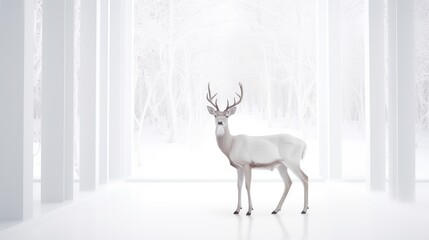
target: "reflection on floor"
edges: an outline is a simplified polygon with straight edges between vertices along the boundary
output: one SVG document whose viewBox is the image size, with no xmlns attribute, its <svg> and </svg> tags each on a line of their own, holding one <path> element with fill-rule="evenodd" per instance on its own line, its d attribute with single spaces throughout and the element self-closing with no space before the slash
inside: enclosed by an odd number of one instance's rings
<svg viewBox="0 0 429 240">
<path fill-rule="evenodd" d="M 429 183 L 417 183 L 417 201 L 412 204 L 392 202 L 384 192 L 368 192 L 364 183 L 310 183 L 310 208 L 307 215 L 301 215 L 303 189 L 299 183 L 294 182 L 282 210 L 278 215 L 270 215 L 281 195 L 282 185 L 277 182 L 256 182 L 252 184 L 252 196 L 255 209 L 251 216 L 246 216 L 247 201 L 243 201 L 243 209 L 240 215 L 233 215 L 236 205 L 236 184 L 231 182 L 220 183 L 115 183 L 107 187 L 102 187 L 94 193 L 79 195 L 78 199 L 53 211 L 47 205 L 32 219 L 16 225 L 4 227 L 0 232 L 0 240 L 23 239 L 104 239 L 254 239 L 408 239 L 429 239 L 428 221 L 429 211 Z"/>
</svg>

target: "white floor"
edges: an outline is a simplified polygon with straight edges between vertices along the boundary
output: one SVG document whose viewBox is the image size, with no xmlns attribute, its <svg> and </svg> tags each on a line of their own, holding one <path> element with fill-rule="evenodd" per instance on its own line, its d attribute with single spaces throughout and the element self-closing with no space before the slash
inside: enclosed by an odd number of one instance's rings
<svg viewBox="0 0 429 240">
<path fill-rule="evenodd" d="M 162 239 L 265 239 L 402 239 L 429 239 L 429 183 L 417 183 L 417 201 L 412 204 L 392 202 L 384 192 L 368 192 L 364 183 L 310 183 L 310 208 L 307 215 L 301 215 L 302 201 L 302 186 L 296 181 L 292 186 L 282 211 L 277 215 L 270 214 L 279 200 L 283 186 L 278 182 L 255 182 L 252 186 L 253 201 L 255 210 L 250 217 L 245 215 L 247 201 L 243 202 L 244 207 L 240 215 L 233 215 L 236 205 L 236 184 L 231 182 L 223 183 L 116 183 L 106 187 L 102 187 L 94 193 L 80 193 L 77 199 L 60 207 L 56 205 L 44 205 L 38 208 L 33 219 L 20 223 L 2 223 L 0 230 L 0 240 L 37 239 L 43 240 L 58 239 L 137 239 L 141 240 Z"/>
</svg>

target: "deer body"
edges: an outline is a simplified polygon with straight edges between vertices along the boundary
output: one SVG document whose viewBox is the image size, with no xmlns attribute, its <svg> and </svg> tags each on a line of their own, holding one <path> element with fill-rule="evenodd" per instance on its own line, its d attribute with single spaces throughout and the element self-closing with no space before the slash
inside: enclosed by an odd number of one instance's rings
<svg viewBox="0 0 429 240">
<path fill-rule="evenodd" d="M 221 150 L 231 162 L 233 165 L 242 167 L 247 164 L 249 164 L 254 168 L 260 169 L 273 170 L 281 164 L 285 164 L 289 166 L 296 164 L 292 159 L 300 158 L 301 155 L 306 144 L 301 140 L 290 135 L 284 134 L 278 134 L 280 135 L 260 136 L 253 136 L 243 135 L 231 136 L 233 135 L 218 137 L 217 138 L 218 145 Z"/>
<path fill-rule="evenodd" d="M 271 170 L 278 169 L 285 185 L 285 189 L 278 205 L 272 214 L 276 214 L 281 208 L 292 183 L 287 170 L 290 169 L 302 182 L 304 186 L 304 207 L 301 213 L 305 214 L 308 208 L 308 178 L 300 168 L 300 161 L 304 156 L 306 148 L 305 142 L 291 135 L 283 134 L 265 136 L 231 135 L 228 126 L 228 117 L 234 114 L 236 110 L 236 105 L 240 103 L 243 95 L 242 85 L 240 83 L 241 95 L 237 94 L 240 98 L 237 103 L 234 97 L 234 104 L 229 107 L 229 101 L 226 111 L 219 111 L 217 104 L 212 102 L 216 94 L 212 98 L 209 86 L 207 100 L 217 109 L 207 106 L 209 113 L 215 116 L 216 132 L 217 143 L 220 149 L 229 160 L 231 165 L 237 169 L 238 202 L 236 211 L 233 214 L 239 214 L 241 207 L 241 191 L 243 180 L 245 177 L 248 196 L 249 207 L 247 215 L 251 215 L 253 208 L 250 195 L 251 173 L 251 169 L 264 169 Z"/>
</svg>

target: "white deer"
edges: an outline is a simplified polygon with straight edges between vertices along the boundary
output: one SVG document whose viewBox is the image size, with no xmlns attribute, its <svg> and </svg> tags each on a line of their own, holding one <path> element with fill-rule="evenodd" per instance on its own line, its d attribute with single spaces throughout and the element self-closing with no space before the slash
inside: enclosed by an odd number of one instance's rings
<svg viewBox="0 0 429 240">
<path fill-rule="evenodd" d="M 281 209 L 292 183 L 287 170 L 288 168 L 297 176 L 304 186 L 304 206 L 301 213 L 306 214 L 308 207 L 308 176 L 300 169 L 300 161 L 304 156 L 306 149 L 306 143 L 296 137 L 286 134 L 282 134 L 266 136 L 231 135 L 228 126 L 228 118 L 236 112 L 237 106 L 242 100 L 243 94 L 243 88 L 241 83 L 239 83 L 241 94 L 236 93 L 238 97 L 238 101 L 234 98 L 234 103 L 230 106 L 228 100 L 226 110 L 220 111 L 216 101 L 213 100 L 217 94 L 212 96 L 209 83 L 208 88 L 207 99 L 214 108 L 207 106 L 209 113 L 215 117 L 216 133 L 217 143 L 220 149 L 226 156 L 233 167 L 237 169 L 238 203 L 234 214 L 238 214 L 242 208 L 241 201 L 241 193 L 243 178 L 245 178 L 246 187 L 248 198 L 248 211 L 246 215 L 250 215 L 253 209 L 250 192 L 252 169 L 263 169 L 272 170 L 277 168 L 284 183 L 284 192 L 277 206 L 271 214 L 277 214 Z"/>
</svg>

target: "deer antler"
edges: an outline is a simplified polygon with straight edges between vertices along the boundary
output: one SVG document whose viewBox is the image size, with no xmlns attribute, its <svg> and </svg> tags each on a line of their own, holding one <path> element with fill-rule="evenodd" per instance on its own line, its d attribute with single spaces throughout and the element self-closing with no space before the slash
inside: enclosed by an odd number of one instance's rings
<svg viewBox="0 0 429 240">
<path fill-rule="evenodd" d="M 239 104 L 242 100 L 243 96 L 243 90 L 242 83 L 239 83 L 240 90 L 241 94 L 236 93 L 236 94 L 239 98 L 238 102 L 236 102 L 235 96 L 234 99 L 234 103 L 230 106 L 229 107 L 229 102 L 227 99 L 227 106 L 225 110 L 223 111 L 226 111 L 233 107 L 234 107 Z"/>
<path fill-rule="evenodd" d="M 217 104 L 217 98 L 214 104 L 213 102 L 213 99 L 216 97 L 217 93 L 212 96 L 211 93 L 210 87 L 210 83 L 208 83 L 208 92 L 206 96 L 206 97 L 209 102 L 210 103 L 215 107 L 218 112 L 219 110 L 219 108 Z"/>
</svg>

